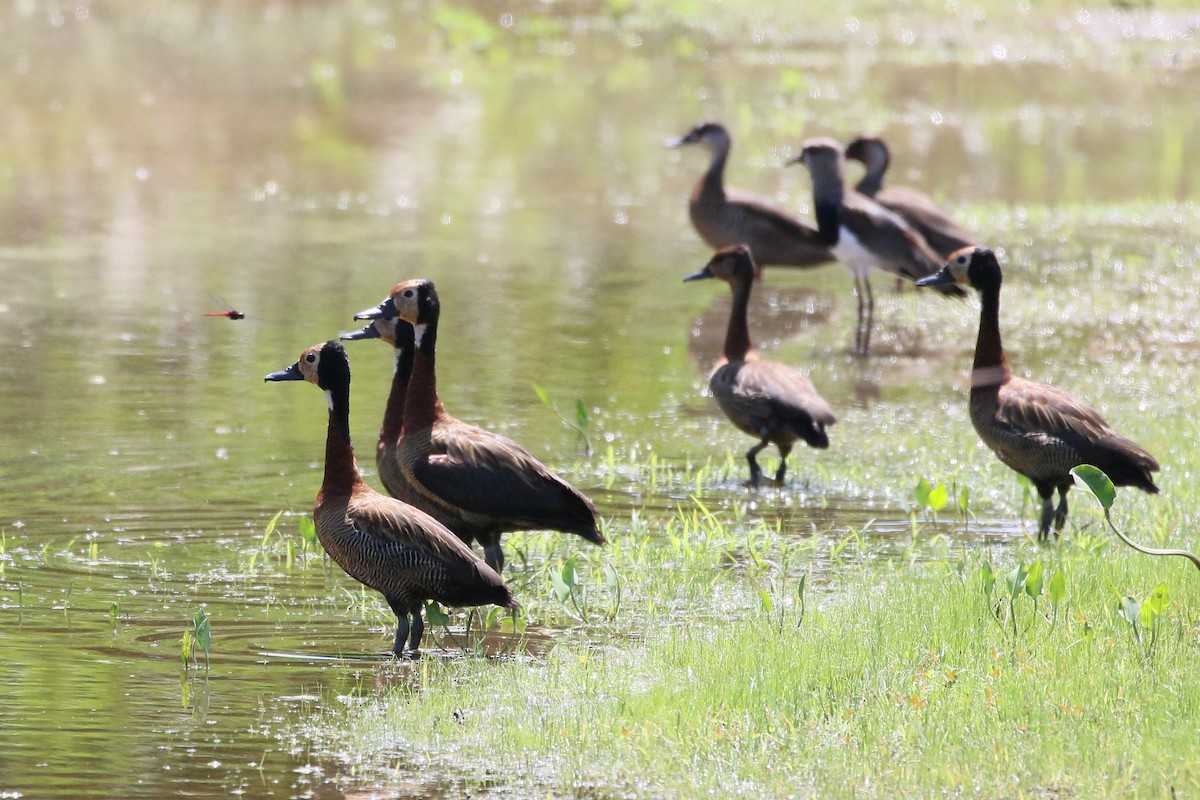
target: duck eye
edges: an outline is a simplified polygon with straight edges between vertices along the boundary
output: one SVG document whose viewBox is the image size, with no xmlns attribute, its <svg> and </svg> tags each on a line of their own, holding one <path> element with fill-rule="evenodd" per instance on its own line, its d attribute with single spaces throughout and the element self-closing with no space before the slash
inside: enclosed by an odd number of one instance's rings
<svg viewBox="0 0 1200 800">
<path fill-rule="evenodd" d="M 965 255 L 961 255 L 955 260 L 959 265 L 964 266 L 968 263 L 968 257 Z"/>
<path fill-rule="evenodd" d="M 414 292 L 412 289 L 408 289 L 403 292 L 403 297 L 407 298 L 411 298 L 414 296 Z"/>
<path fill-rule="evenodd" d="M 317 357 L 315 353 L 310 353 L 306 355 L 305 360 L 307 363 L 312 364 L 317 361 Z"/>
</svg>

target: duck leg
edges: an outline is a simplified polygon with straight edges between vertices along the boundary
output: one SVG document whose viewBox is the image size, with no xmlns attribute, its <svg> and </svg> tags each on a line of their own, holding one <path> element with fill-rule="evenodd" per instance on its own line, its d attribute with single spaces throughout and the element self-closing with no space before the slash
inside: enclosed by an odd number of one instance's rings
<svg viewBox="0 0 1200 800">
<path fill-rule="evenodd" d="M 420 644 L 423 634 L 425 625 L 423 619 L 421 603 L 418 601 L 412 605 L 411 610 L 412 623 L 411 630 L 409 637 L 409 645 L 410 653 L 414 658 L 419 652 Z"/>
<path fill-rule="evenodd" d="M 1054 489 L 1053 485 L 1043 488 L 1039 486 L 1038 491 L 1042 499 L 1042 511 L 1039 523 L 1038 541 L 1046 541 L 1049 537 L 1049 532 L 1052 521 L 1054 517 L 1054 508 L 1052 498 Z"/>
<path fill-rule="evenodd" d="M 761 470 L 756 459 L 757 454 L 767 446 L 768 440 L 764 437 L 761 442 L 747 451 L 746 456 L 751 471 L 750 484 L 753 487 L 758 487 L 761 476 Z"/>
<path fill-rule="evenodd" d="M 792 445 L 779 444 L 778 447 L 780 454 L 781 462 L 775 474 L 775 482 L 779 485 L 783 484 L 786 472 L 787 464 L 787 459 L 792 449 Z"/>
<path fill-rule="evenodd" d="M 499 574 L 502 570 L 505 561 L 505 557 L 500 542 L 500 532 L 491 532 L 485 535 L 476 537 L 483 549 L 485 563 Z"/>
<path fill-rule="evenodd" d="M 1054 516 L 1054 527 L 1057 534 L 1064 526 L 1068 511 L 1067 492 L 1069 491 L 1070 483 L 1059 487 L 1060 502 Z"/>
<path fill-rule="evenodd" d="M 864 340 L 865 329 L 864 327 L 865 311 L 864 290 L 862 284 L 862 278 L 859 274 L 855 273 L 854 278 L 854 289 L 857 302 L 857 314 L 855 334 L 855 349 L 854 351 L 856 355 L 863 355 L 866 351 Z"/>
<path fill-rule="evenodd" d="M 870 340 L 872 332 L 873 324 L 874 303 L 873 292 L 870 281 L 869 276 L 863 274 L 862 281 L 865 289 L 867 300 L 867 312 L 863 335 L 862 355 L 867 355 L 869 352 Z"/>
<path fill-rule="evenodd" d="M 409 635 L 410 629 L 408 610 L 406 606 L 400 601 L 387 598 L 389 604 L 397 618 L 397 628 L 392 652 L 394 657 L 399 658 L 403 656 L 405 643 Z"/>
</svg>

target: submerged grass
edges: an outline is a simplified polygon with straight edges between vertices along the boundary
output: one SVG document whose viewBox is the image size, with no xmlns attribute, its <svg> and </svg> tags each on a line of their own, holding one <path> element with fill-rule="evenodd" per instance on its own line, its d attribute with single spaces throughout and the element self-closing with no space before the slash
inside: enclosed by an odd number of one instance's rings
<svg viewBox="0 0 1200 800">
<path fill-rule="evenodd" d="M 1128 551 L 1084 529 L 1051 549 L 1019 544 L 997 560 L 983 549 L 946 548 L 942 537 L 919 523 L 914 527 L 927 560 L 835 559 L 816 585 L 807 577 L 831 556 L 822 537 L 790 538 L 727 512 L 712 512 L 692 499 L 663 519 L 612 532 L 610 550 L 584 553 L 572 567 L 582 591 L 611 592 L 604 569 L 620 574 L 620 614 L 587 617 L 555 611 L 554 582 L 543 576 L 563 566 L 549 559 L 543 571 L 522 570 L 529 617 L 539 623 L 570 622 L 549 651 L 536 658 L 424 660 L 409 667 L 423 676 L 418 685 L 454 686 L 454 690 L 365 692 L 352 720 L 335 711 L 307 723 L 315 749 L 339 753 L 359 775 L 421 778 L 522 795 L 569 787 L 580 796 L 660 797 L 909 796 L 917 795 L 1059 797 L 1184 795 L 1200 790 L 1200 773 L 1190 756 L 1200 744 L 1200 615 L 1190 566 Z M 1151 524 L 1154 516 L 1137 507 L 1130 529 Z M 1130 600 L 1153 609 L 1138 628 Z M 535 535 L 518 546 L 541 549 Z"/>
</svg>

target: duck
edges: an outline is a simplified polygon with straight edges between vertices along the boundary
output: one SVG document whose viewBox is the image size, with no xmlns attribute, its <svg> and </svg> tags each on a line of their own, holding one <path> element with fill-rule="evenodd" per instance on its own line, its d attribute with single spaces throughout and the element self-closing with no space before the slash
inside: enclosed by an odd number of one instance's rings
<svg viewBox="0 0 1200 800">
<path fill-rule="evenodd" d="M 291 366 L 264 376 L 267 382 L 307 380 L 326 392 L 329 410 L 324 476 L 314 507 L 314 520 L 319 541 L 333 560 L 351 577 L 383 595 L 398 620 L 392 654 L 417 656 L 424 630 L 422 608 L 427 599 L 452 607 L 468 607 L 492 604 L 514 610 L 520 607 L 501 577 L 452 532 L 428 514 L 411 505 L 378 492 L 365 483 L 357 466 L 349 428 L 350 365 L 344 346 L 336 339 L 307 348 Z"/>
<path fill-rule="evenodd" d="M 944 260 L 961 248 L 978 244 L 972 235 L 955 221 L 926 194 L 915 189 L 901 186 L 883 186 L 883 178 L 890 164 L 889 148 L 881 138 L 873 136 L 859 136 L 848 143 L 845 149 L 845 158 L 862 162 L 867 172 L 854 187 L 856 191 L 899 215 L 922 236 L 932 249 Z"/>
<path fill-rule="evenodd" d="M 425 495 L 410 484 L 400 466 L 398 455 L 398 442 L 403 425 L 407 386 L 413 369 L 415 344 L 413 326 L 405 320 L 396 317 L 391 319 L 373 319 L 359 331 L 344 333 L 339 337 L 344 341 L 356 341 L 378 339 L 392 345 L 394 352 L 393 378 L 376 446 L 376 466 L 378 476 L 388 494 L 428 513 L 453 532 L 469 546 L 473 542 L 469 527 L 450 507 L 429 501 Z"/>
<path fill-rule="evenodd" d="M 394 457 L 405 481 L 429 503 L 435 504 L 461 519 L 459 534 L 482 544 L 486 562 L 499 573 L 505 562 L 500 537 L 506 531 L 547 529 L 573 533 L 598 546 L 607 543 L 598 526 L 596 507 L 588 497 L 565 481 L 515 441 L 460 420 L 447 413 L 438 395 L 436 379 L 436 343 L 440 313 L 440 299 L 432 280 L 418 279 L 398 283 L 378 306 L 358 313 L 356 319 L 390 319 L 398 316 L 413 326 L 415 343 L 414 363 L 405 398 L 404 415 Z"/>
<path fill-rule="evenodd" d="M 835 258 L 814 227 L 762 198 L 744 191 L 725 187 L 723 177 L 731 146 L 731 138 L 725 127 L 716 122 L 702 122 L 685 134 L 665 142 L 665 147 L 674 148 L 697 144 L 707 149 L 710 155 L 710 166 L 694 187 L 689 200 L 689 214 L 693 225 L 704 242 L 715 250 L 738 244 L 745 244 L 752 249 L 757 265 L 808 268 L 833 263 Z"/>
<path fill-rule="evenodd" d="M 1063 389 L 1012 375 L 1003 350 L 999 325 L 999 303 L 1003 272 L 993 251 L 979 245 L 957 250 L 938 274 L 917 280 L 917 286 L 937 286 L 952 283 L 975 288 L 981 299 L 981 316 L 971 376 L 969 407 L 972 424 L 981 439 L 1005 465 L 1032 481 L 1042 501 L 1038 540 L 1047 541 L 1052 523 L 1057 537 L 1068 515 L 1067 494 L 1074 482 L 1070 470 L 1087 463 L 1104 471 L 1115 486 L 1132 486 L 1151 494 L 1160 492 L 1151 475 L 1160 465 L 1146 449 L 1116 431 L 1087 403 Z M 1056 489 L 1060 500 L 1056 509 L 1052 501 Z"/>
<path fill-rule="evenodd" d="M 787 460 L 795 442 L 802 440 L 813 448 L 822 449 L 830 446 L 826 428 L 837 421 L 832 409 L 803 372 L 783 363 L 757 358 L 749 335 L 747 309 L 754 279 L 758 271 L 750 247 L 740 244 L 718 250 L 703 268 L 686 276 L 683 281 L 717 278 L 728 282 L 732 292 L 732 303 L 723 351 L 710 373 L 709 387 L 723 413 L 737 428 L 760 440 L 745 454 L 750 470 L 750 486 L 759 486 L 762 471 L 755 457 L 769 444 L 775 444 L 780 454 L 780 463 L 774 477 L 775 484 L 783 484 L 786 473 Z"/>
<path fill-rule="evenodd" d="M 856 355 L 868 355 L 873 321 L 874 301 L 869 275 L 872 266 L 911 281 L 937 273 L 943 262 L 917 231 L 900 216 L 844 184 L 843 176 L 844 158 L 843 148 L 837 141 L 827 138 L 814 138 L 805 141 L 798 156 L 789 163 L 804 163 L 812 178 L 815 214 L 820 239 L 853 274 L 858 304 L 854 351 Z M 964 298 L 967 294 L 957 285 L 939 286 L 939 292 Z"/>
</svg>

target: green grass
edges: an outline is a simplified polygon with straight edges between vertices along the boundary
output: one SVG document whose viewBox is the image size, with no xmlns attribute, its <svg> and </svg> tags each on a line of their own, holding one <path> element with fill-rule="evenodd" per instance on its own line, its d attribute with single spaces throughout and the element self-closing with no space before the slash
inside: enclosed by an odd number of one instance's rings
<svg viewBox="0 0 1200 800">
<path fill-rule="evenodd" d="M 834 543 L 820 536 L 797 540 L 685 502 L 670 516 L 612 533 L 611 549 L 580 551 L 575 578 L 595 609 L 608 609 L 605 562 L 621 577 L 622 604 L 615 618 L 599 612 L 582 621 L 558 602 L 548 575 L 557 565 L 518 571 L 531 630 L 555 625 L 553 648 L 534 657 L 423 659 L 402 689 L 381 695 L 371 688 L 352 718 L 335 712 L 305 723 L 315 749 L 335 752 L 374 783 L 382 773 L 479 788 L 506 785 L 593 797 L 977 796 L 1038 797 L 1186 796 L 1200 789 L 1200 770 L 1192 766 L 1200 738 L 1200 616 L 1190 564 L 1136 554 L 1092 526 L 1082 491 L 1074 507 L 1084 530 L 1049 549 L 1019 541 L 1000 555 L 949 545 L 947 535 L 917 523 L 913 558 L 882 560 L 865 551 L 829 559 Z M 1121 611 L 1125 597 L 1149 601 L 1158 589 L 1158 616 L 1143 616 L 1139 635 Z M 1139 507 L 1119 514 L 1133 532 L 1151 515 Z M 519 546 L 547 545 L 526 538 Z"/>
</svg>

